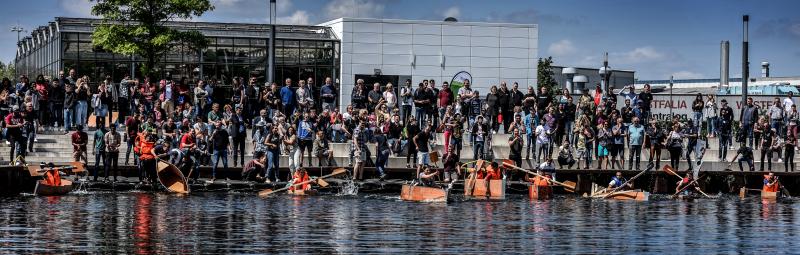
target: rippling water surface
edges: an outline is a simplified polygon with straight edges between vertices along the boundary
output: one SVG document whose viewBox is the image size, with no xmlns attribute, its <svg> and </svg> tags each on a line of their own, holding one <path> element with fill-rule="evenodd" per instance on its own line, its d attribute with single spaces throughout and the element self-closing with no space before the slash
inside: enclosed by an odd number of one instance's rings
<svg viewBox="0 0 800 255">
<path fill-rule="evenodd" d="M 703 253 L 752 253 L 768 251 L 796 252 L 800 246 L 800 215 L 797 201 L 766 204 L 756 199 L 739 200 L 735 197 L 724 197 L 714 200 L 676 201 L 663 199 L 646 202 L 630 202 L 595 200 L 573 196 L 558 196 L 552 201 L 529 201 L 525 196 L 513 196 L 501 202 L 458 201 L 445 205 L 402 202 L 395 196 L 373 195 L 305 197 L 280 196 L 267 199 L 257 198 L 254 194 L 220 193 L 195 194 L 183 197 L 165 194 L 135 193 L 90 193 L 50 198 L 27 196 L 0 198 L 0 253 L 73 253 L 77 252 L 163 254 L 206 252 L 211 253 L 428 253 L 441 254 L 464 253 L 588 253 L 597 254 L 620 253 Z"/>
</svg>

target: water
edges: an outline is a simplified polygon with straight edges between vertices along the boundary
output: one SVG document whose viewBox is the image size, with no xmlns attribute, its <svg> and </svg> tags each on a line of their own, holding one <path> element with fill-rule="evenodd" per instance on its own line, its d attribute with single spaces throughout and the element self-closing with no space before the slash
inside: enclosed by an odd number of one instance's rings
<svg viewBox="0 0 800 255">
<path fill-rule="evenodd" d="M 587 254 L 632 253 L 705 254 L 709 253 L 746 254 L 769 251 L 796 252 L 800 246 L 797 240 L 800 224 L 797 201 L 767 204 L 755 199 L 742 200 L 728 195 L 716 200 L 630 202 L 595 200 L 573 196 L 558 196 L 552 201 L 529 201 L 526 197 L 514 195 L 502 202 L 458 201 L 446 205 L 403 202 L 396 196 L 372 195 L 305 197 L 278 196 L 266 199 L 258 198 L 252 193 L 209 193 L 187 196 L 141 193 L 90 193 L 51 198 L 22 196 L 0 199 L 0 253 L 113 253 L 166 254 L 203 252 L 208 253 L 351 253 L 434 254 L 475 253 L 578 253 Z"/>
</svg>

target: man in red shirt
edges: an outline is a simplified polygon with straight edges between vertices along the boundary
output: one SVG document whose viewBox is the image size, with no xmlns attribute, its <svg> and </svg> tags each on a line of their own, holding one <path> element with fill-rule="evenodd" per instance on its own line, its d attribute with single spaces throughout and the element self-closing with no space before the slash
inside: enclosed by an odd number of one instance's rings
<svg viewBox="0 0 800 255">
<path fill-rule="evenodd" d="M 184 155 L 188 154 L 192 152 L 196 146 L 195 139 L 195 129 L 189 129 L 189 132 L 185 133 L 181 138 L 179 147 L 182 152 Z"/>
<path fill-rule="evenodd" d="M 439 120 L 444 121 L 444 117 L 447 107 L 451 105 L 454 99 L 454 95 L 449 86 L 448 82 L 443 82 L 442 88 L 439 92 L 437 96 L 438 96 L 438 105 Z"/>
<path fill-rule="evenodd" d="M 12 113 L 8 114 L 4 119 L 6 127 L 6 136 L 8 141 L 11 144 L 9 160 L 15 160 L 15 151 L 18 155 L 22 155 L 24 158 L 24 154 L 26 147 L 24 143 L 25 141 L 22 136 L 22 128 L 24 125 L 24 121 L 23 116 L 19 110 L 19 106 L 15 105 L 12 108 Z"/>
<path fill-rule="evenodd" d="M 128 165 L 130 155 L 135 143 L 134 143 L 137 136 L 139 126 L 141 123 L 140 116 L 140 112 L 136 111 L 133 115 L 128 117 L 125 122 L 126 131 L 124 135 L 123 140 L 127 142 L 127 149 L 125 159 L 125 165 Z M 134 157 L 134 163 L 137 164 L 138 160 L 135 154 Z"/>
<path fill-rule="evenodd" d="M 80 162 L 82 157 L 84 165 L 88 165 L 87 145 L 88 143 L 88 134 L 82 130 L 82 124 L 78 124 L 77 129 L 71 136 L 71 140 L 73 147 L 73 154 L 74 162 Z"/>
</svg>

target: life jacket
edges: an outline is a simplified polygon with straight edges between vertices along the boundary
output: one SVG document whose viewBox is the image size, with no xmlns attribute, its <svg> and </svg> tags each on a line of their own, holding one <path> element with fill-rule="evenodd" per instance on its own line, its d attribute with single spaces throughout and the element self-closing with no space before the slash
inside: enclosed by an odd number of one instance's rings
<svg viewBox="0 0 800 255">
<path fill-rule="evenodd" d="M 144 133 L 138 133 L 134 141 L 134 151 L 135 155 L 141 155 L 141 149 L 140 147 L 143 141 L 146 141 L 146 137 L 145 137 Z"/>
<path fill-rule="evenodd" d="M 537 176 L 533 178 L 533 186 L 540 187 L 544 187 L 549 186 L 549 183 L 547 178 Z"/>
<path fill-rule="evenodd" d="M 61 184 L 61 180 L 60 175 L 58 170 L 54 168 L 54 169 L 47 170 L 44 176 L 44 183 L 48 185 L 55 186 L 60 186 Z"/>
<path fill-rule="evenodd" d="M 499 168 L 497 169 L 493 168 L 491 165 L 486 167 L 486 175 L 488 175 L 489 179 L 492 180 L 498 180 L 502 179 Z"/>
<path fill-rule="evenodd" d="M 143 160 L 148 160 L 155 159 L 155 157 L 152 153 L 155 146 L 155 142 L 148 141 L 144 140 L 146 141 L 140 141 L 140 159 Z"/>
<path fill-rule="evenodd" d="M 293 184 L 305 182 L 309 180 L 310 180 L 310 178 L 306 171 L 301 176 L 299 171 L 296 171 L 293 176 Z M 310 183 L 306 183 L 298 186 L 294 186 L 294 185 L 290 186 L 289 190 L 291 191 L 298 190 L 309 190 L 311 189 L 311 185 Z"/>
<path fill-rule="evenodd" d="M 769 178 L 765 176 L 763 188 L 762 190 L 766 192 L 778 192 L 780 184 L 777 182 L 771 185 L 767 185 L 770 183 L 770 179 Z"/>
<path fill-rule="evenodd" d="M 624 178 L 618 178 L 615 176 L 613 177 L 612 178 L 613 184 L 613 188 L 617 188 L 622 186 L 625 182 Z"/>
</svg>

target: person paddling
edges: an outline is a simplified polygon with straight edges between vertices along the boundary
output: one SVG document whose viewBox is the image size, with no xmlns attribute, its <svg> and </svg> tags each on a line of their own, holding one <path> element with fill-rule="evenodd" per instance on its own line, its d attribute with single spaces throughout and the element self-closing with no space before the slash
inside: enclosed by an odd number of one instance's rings
<svg viewBox="0 0 800 255">
<path fill-rule="evenodd" d="M 545 174 L 542 170 L 538 170 L 536 171 L 538 175 L 531 178 L 530 175 L 526 174 L 526 181 L 530 182 L 535 187 L 545 187 L 549 186 L 550 182 L 551 179 L 549 174 Z"/>
<path fill-rule="evenodd" d="M 781 186 L 777 176 L 774 175 L 774 173 L 770 172 L 766 175 L 764 175 L 763 186 L 762 190 L 766 192 L 777 192 L 780 190 L 780 186 Z"/>
<path fill-rule="evenodd" d="M 418 177 L 420 185 L 421 186 L 432 187 L 436 186 L 435 181 L 434 181 L 438 173 L 438 171 L 433 171 L 432 168 L 427 165 L 425 165 L 421 167 L 423 171 L 419 173 Z"/>
<path fill-rule="evenodd" d="M 627 183 L 626 185 L 627 180 L 623 177 L 621 172 L 618 171 L 612 179 L 608 186 L 608 190 L 610 190 L 622 187 L 624 185 L 626 186 L 622 189 L 630 189 L 634 188 L 632 183 Z"/>
<path fill-rule="evenodd" d="M 291 186 L 289 189 L 291 191 L 301 190 L 303 191 L 310 190 L 311 188 L 311 184 L 307 183 L 300 185 L 295 186 L 295 184 L 306 182 L 310 180 L 310 178 L 305 168 L 298 168 L 293 175 L 293 179 L 289 182 Z"/>
<path fill-rule="evenodd" d="M 681 195 L 688 195 L 689 191 L 688 192 L 689 187 L 686 186 L 690 186 L 688 185 L 694 186 L 695 189 L 699 189 L 698 188 L 694 182 L 693 184 L 693 177 L 691 172 L 688 172 L 681 180 L 677 182 L 677 186 L 675 191 L 676 194 L 681 192 L 683 189 L 683 194 Z"/>
</svg>

